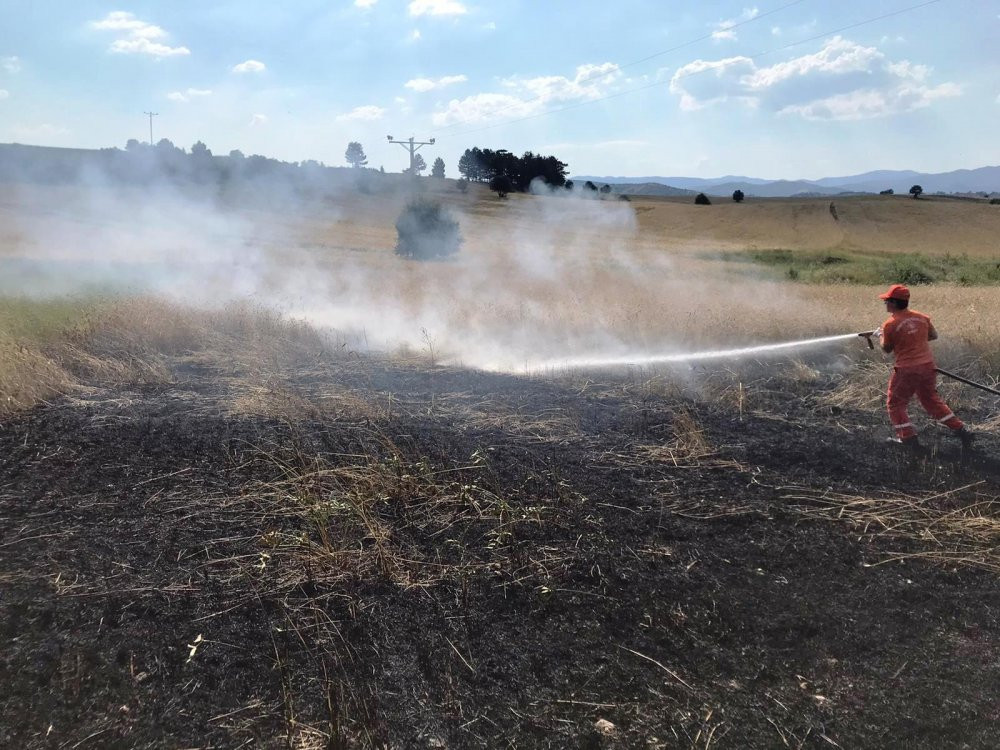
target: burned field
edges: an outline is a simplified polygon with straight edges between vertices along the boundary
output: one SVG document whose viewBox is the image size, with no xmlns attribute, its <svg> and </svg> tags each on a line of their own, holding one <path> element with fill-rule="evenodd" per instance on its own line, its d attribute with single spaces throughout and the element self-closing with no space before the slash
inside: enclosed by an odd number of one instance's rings
<svg viewBox="0 0 1000 750">
<path fill-rule="evenodd" d="M 163 382 L 98 384 L 5 419 L 0 430 L 0 634 L 0 746 L 29 748 L 244 747 L 628 747 L 667 748 L 993 747 L 1000 725 L 999 465 L 994 403 L 970 401 L 964 415 L 986 427 L 972 457 L 942 436 L 931 457 L 914 460 L 884 448 L 885 418 L 877 399 L 880 371 L 858 386 L 864 367 L 833 375 L 788 362 L 692 377 L 636 372 L 521 378 L 344 354 L 285 362 L 263 379 L 220 357 L 172 356 Z M 847 396 L 859 387 L 873 390 L 875 405 Z"/>
</svg>

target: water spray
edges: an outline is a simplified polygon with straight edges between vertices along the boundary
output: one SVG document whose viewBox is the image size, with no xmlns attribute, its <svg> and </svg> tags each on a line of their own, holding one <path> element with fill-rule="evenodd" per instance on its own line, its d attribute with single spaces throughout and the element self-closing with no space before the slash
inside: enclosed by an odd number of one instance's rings
<svg viewBox="0 0 1000 750">
<path fill-rule="evenodd" d="M 545 361 L 537 364 L 538 367 L 552 369 L 569 369 L 596 368 L 620 366 L 650 366 L 718 359 L 734 359 L 799 348 L 813 347 L 863 336 L 870 336 L 873 332 L 863 332 L 828 336 L 780 343 L 738 348 L 665 355 L 656 355 L 621 357 L 589 358 L 585 357 Z"/>
</svg>

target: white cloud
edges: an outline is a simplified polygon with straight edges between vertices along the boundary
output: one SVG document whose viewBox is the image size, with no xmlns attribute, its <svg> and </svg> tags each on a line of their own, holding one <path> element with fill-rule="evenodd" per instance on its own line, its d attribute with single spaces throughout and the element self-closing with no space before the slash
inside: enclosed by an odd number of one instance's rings
<svg viewBox="0 0 1000 750">
<path fill-rule="evenodd" d="M 199 89 L 189 88 L 184 91 L 177 91 L 167 94 L 167 98 L 173 101 L 183 103 L 188 102 L 195 98 L 206 97 L 212 95 L 212 90 L 203 90 Z"/>
<path fill-rule="evenodd" d="M 266 70 L 265 64 L 256 60 L 250 59 L 236 65 L 232 68 L 232 72 L 239 74 L 256 73 L 260 73 Z"/>
<path fill-rule="evenodd" d="M 421 40 L 421 33 L 418 29 L 414 29 L 409 36 L 409 41 L 415 42 Z"/>
<path fill-rule="evenodd" d="M 374 105 L 358 106 L 349 112 L 336 117 L 336 121 L 373 121 L 381 119 L 386 113 L 385 109 Z"/>
<path fill-rule="evenodd" d="M 9 97 L 9 93 L 8 91 L 4 89 L 0 89 L 0 100 L 3 100 L 8 98 Z"/>
<path fill-rule="evenodd" d="M 780 26 L 775 26 L 771 28 L 771 34 L 775 36 L 781 36 L 782 32 L 782 30 Z"/>
<path fill-rule="evenodd" d="M 483 25 L 483 29 L 490 31 L 495 31 L 497 27 L 496 22 L 490 21 Z"/>
<path fill-rule="evenodd" d="M 712 32 L 711 36 L 715 41 L 730 40 L 734 40 L 738 37 L 733 29 L 737 25 L 753 19 L 759 14 L 759 9 L 755 7 L 750 8 L 744 8 L 740 16 L 719 22 L 716 26 L 716 30 Z"/>
<path fill-rule="evenodd" d="M 404 84 L 405 87 L 417 92 L 421 93 L 441 88 L 458 83 L 466 82 L 468 78 L 464 75 L 455 75 L 453 76 L 445 76 L 438 79 L 432 79 L 422 78 L 412 79 Z"/>
<path fill-rule="evenodd" d="M 498 115 L 507 118 L 523 117 L 538 113 L 551 104 L 600 98 L 620 77 L 620 70 L 615 63 L 604 63 L 599 65 L 589 64 L 578 66 L 573 79 L 562 76 L 545 76 L 527 79 L 515 78 L 503 79 L 501 83 L 508 93 L 480 93 L 461 100 L 455 99 L 450 101 L 445 109 L 434 114 L 433 121 L 435 125 L 440 126 L 456 123 L 473 123 L 494 119 Z"/>
<path fill-rule="evenodd" d="M 254 114 L 251 119 L 249 123 L 249 127 L 255 127 L 262 126 L 267 124 L 269 119 L 266 114 Z"/>
<path fill-rule="evenodd" d="M 412 0 L 408 6 L 408 11 L 411 16 L 415 16 L 430 15 L 434 16 L 455 15 L 462 15 L 467 13 L 467 9 L 462 3 L 455 0 Z"/>
<path fill-rule="evenodd" d="M 175 47 L 154 40 L 167 38 L 167 33 L 161 27 L 142 21 L 129 12 L 117 11 L 110 13 L 101 21 L 92 21 L 89 26 L 94 30 L 115 32 L 117 37 L 110 45 L 109 51 L 120 54 L 143 54 L 158 58 L 189 55 L 191 50 L 183 46 Z"/>
<path fill-rule="evenodd" d="M 8 56 L 6 57 L 0 57 L 0 66 L 6 73 L 14 74 L 19 72 L 21 68 L 20 61 L 17 56 Z"/>
<path fill-rule="evenodd" d="M 354 5 L 359 8 L 368 9 L 374 6 L 377 2 L 377 0 L 354 0 Z"/>
<path fill-rule="evenodd" d="M 960 95 L 960 87 L 952 82 L 930 87 L 927 83 L 931 68 L 904 60 L 893 63 L 876 47 L 865 47 L 836 36 L 826 43 L 819 52 L 760 68 L 749 57 L 735 57 L 714 61 L 697 60 L 679 68 L 671 80 L 670 91 L 679 96 L 681 109 L 694 110 L 729 100 L 741 101 L 751 106 L 766 108 L 777 113 L 796 114 L 806 118 L 843 120 L 864 119 L 909 111 L 926 106 L 936 99 Z"/>
</svg>

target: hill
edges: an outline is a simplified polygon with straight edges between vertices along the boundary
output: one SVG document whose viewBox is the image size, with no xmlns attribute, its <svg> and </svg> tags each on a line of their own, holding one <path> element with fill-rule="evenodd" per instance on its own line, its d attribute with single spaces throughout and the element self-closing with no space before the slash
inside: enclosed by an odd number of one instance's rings
<svg viewBox="0 0 1000 750">
<path fill-rule="evenodd" d="M 573 176 L 574 180 L 590 180 L 599 184 L 611 184 L 617 192 L 625 192 L 624 185 L 659 184 L 721 196 L 731 195 L 738 188 L 750 197 L 792 197 L 803 194 L 822 195 L 833 195 L 845 193 L 877 193 L 890 188 L 896 193 L 906 194 L 912 185 L 920 184 L 926 193 L 1000 193 L 1000 166 L 988 166 L 975 169 L 963 169 L 940 173 L 925 173 L 908 170 L 881 170 L 843 177 L 829 177 L 813 180 L 769 180 L 739 176 L 727 176 L 716 178 L 666 177 L 641 177 Z"/>
</svg>

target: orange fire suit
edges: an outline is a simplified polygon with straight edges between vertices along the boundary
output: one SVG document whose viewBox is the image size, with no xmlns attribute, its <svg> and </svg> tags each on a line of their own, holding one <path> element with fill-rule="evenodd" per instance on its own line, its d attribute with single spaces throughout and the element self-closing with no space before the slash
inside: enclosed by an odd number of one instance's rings
<svg viewBox="0 0 1000 750">
<path fill-rule="evenodd" d="M 881 341 L 883 349 L 894 354 L 895 364 L 888 385 L 887 407 L 889 418 L 898 438 L 905 440 L 915 437 L 917 433 L 909 418 L 907 406 L 915 394 L 926 412 L 940 423 L 953 430 L 960 430 L 964 424 L 951 410 L 938 393 L 936 387 L 936 367 L 929 343 L 937 335 L 928 316 L 912 309 L 896 310 L 882 326 Z"/>
</svg>

